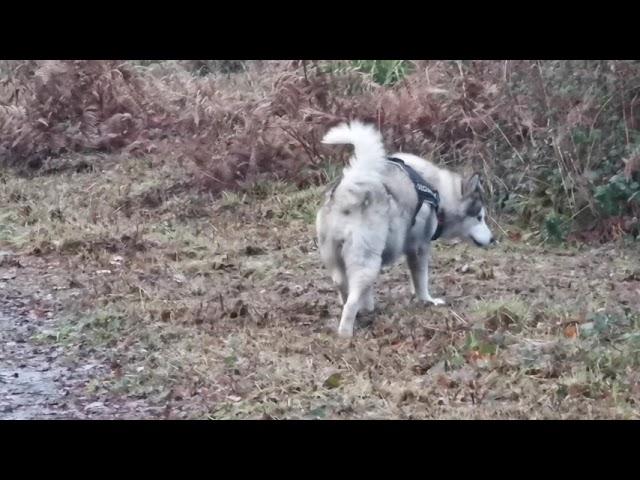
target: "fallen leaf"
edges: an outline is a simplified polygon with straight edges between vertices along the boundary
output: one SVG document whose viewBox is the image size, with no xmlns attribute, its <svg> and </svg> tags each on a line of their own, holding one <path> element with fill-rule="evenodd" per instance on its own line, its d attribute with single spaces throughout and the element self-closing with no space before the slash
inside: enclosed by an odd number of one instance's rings
<svg viewBox="0 0 640 480">
<path fill-rule="evenodd" d="M 522 233 L 518 231 L 512 231 L 508 233 L 508 238 L 512 241 L 517 242 L 522 240 Z"/>
<path fill-rule="evenodd" d="M 326 388 L 332 389 L 340 386 L 343 380 L 341 374 L 339 373 L 335 373 L 331 375 L 325 380 L 323 386 Z"/>
<path fill-rule="evenodd" d="M 445 375 L 444 374 L 440 374 L 437 378 L 436 382 L 440 387 L 448 389 L 449 388 L 453 388 L 456 386 L 456 382 L 451 379 Z"/>
<path fill-rule="evenodd" d="M 564 328 L 564 336 L 568 338 L 576 338 L 578 335 L 578 325 L 575 323 L 571 323 Z"/>
</svg>

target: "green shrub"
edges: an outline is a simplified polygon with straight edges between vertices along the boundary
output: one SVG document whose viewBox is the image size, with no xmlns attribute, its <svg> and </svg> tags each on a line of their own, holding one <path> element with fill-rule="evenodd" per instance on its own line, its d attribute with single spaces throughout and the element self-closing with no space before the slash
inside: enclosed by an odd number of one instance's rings
<svg viewBox="0 0 640 480">
<path fill-rule="evenodd" d="M 625 178 L 620 174 L 616 174 L 606 183 L 595 188 L 594 196 L 601 211 L 607 216 L 617 216 L 625 214 L 630 214 L 634 206 L 640 206 L 640 183 Z"/>
</svg>

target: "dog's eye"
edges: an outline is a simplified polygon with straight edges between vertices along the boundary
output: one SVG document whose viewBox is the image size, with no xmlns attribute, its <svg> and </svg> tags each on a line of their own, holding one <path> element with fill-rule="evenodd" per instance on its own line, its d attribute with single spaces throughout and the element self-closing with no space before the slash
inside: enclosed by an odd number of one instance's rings
<svg viewBox="0 0 640 480">
<path fill-rule="evenodd" d="M 482 217 L 483 216 L 479 215 L 476 217 L 479 222 L 480 222 L 482 221 Z"/>
</svg>

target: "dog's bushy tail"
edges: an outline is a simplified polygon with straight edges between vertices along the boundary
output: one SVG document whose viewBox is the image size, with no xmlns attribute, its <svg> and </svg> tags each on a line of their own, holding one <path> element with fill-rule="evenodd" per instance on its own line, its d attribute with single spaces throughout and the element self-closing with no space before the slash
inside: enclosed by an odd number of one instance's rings
<svg viewBox="0 0 640 480">
<path fill-rule="evenodd" d="M 330 129 L 324 137 L 321 143 L 328 144 L 352 144 L 354 147 L 354 155 L 351 160 L 349 166 L 345 171 L 345 176 L 351 176 L 356 173 L 358 176 L 377 175 L 381 174 L 385 164 L 386 152 L 383 143 L 382 134 L 372 125 L 367 125 L 358 121 L 354 121 L 350 123 L 344 123 Z"/>
</svg>

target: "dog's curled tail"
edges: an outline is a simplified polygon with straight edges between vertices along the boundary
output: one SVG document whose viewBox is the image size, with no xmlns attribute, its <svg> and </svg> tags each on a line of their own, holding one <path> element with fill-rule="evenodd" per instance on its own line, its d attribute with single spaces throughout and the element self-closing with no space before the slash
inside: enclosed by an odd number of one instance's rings
<svg viewBox="0 0 640 480">
<path fill-rule="evenodd" d="M 352 172 L 371 173 L 369 174 L 381 173 L 385 165 L 385 159 L 386 153 L 384 148 L 382 136 L 378 130 L 372 125 L 367 125 L 358 121 L 354 121 L 350 123 L 344 123 L 330 129 L 323 138 L 322 143 L 327 144 L 352 144 L 354 147 L 354 155 L 351 160 L 349 170 Z"/>
</svg>

